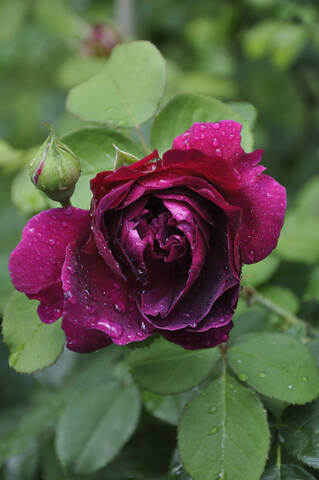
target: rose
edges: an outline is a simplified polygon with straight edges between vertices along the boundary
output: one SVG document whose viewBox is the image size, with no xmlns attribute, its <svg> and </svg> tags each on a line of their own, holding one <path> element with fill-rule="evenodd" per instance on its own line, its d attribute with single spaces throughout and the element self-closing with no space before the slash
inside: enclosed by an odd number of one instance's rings
<svg viewBox="0 0 319 480">
<path fill-rule="evenodd" d="M 227 340 L 239 294 L 242 263 L 254 263 L 266 257 L 276 245 L 283 221 L 286 204 L 285 189 L 272 178 L 263 174 L 264 167 L 258 165 L 262 155 L 261 149 L 247 154 L 240 147 L 241 125 L 232 121 L 222 121 L 217 123 L 195 124 L 186 132 L 174 140 L 172 150 L 166 152 L 161 160 L 157 158 L 157 152 L 129 166 L 124 166 L 115 171 L 100 172 L 91 182 L 93 197 L 90 212 L 72 207 L 44 211 L 31 219 L 26 226 L 20 243 L 10 257 L 10 271 L 14 287 L 41 302 L 38 311 L 41 320 L 48 324 L 63 316 L 62 326 L 66 334 L 68 348 L 80 352 L 88 352 L 112 343 L 121 344 L 142 340 L 157 332 L 169 340 L 190 349 L 212 347 Z"/>
</svg>

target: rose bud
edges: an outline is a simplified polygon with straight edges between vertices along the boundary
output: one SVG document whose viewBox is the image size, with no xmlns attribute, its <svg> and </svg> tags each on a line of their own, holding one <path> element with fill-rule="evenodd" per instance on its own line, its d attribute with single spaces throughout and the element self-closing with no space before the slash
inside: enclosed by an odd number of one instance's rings
<svg viewBox="0 0 319 480">
<path fill-rule="evenodd" d="M 75 155 L 68 147 L 58 140 L 52 129 L 49 135 L 32 160 L 29 167 L 32 181 L 35 186 L 46 194 L 51 199 L 59 202 L 64 206 L 69 205 L 69 200 L 73 193 L 81 172 L 81 167 L 79 162 Z"/>
<path fill-rule="evenodd" d="M 72 207 L 45 211 L 32 218 L 25 227 L 21 241 L 11 255 L 9 268 L 14 287 L 39 301 L 38 313 L 42 322 L 49 323 L 63 315 L 62 327 L 66 335 L 68 348 L 78 352 L 89 352 L 113 343 L 120 345 L 143 340 L 156 333 L 188 349 L 210 348 L 227 341 L 238 300 L 242 265 L 258 262 L 267 256 L 275 247 L 282 227 L 286 205 L 286 190 L 271 177 L 264 174 L 264 167 L 260 165 L 262 149 L 246 154 L 241 146 L 241 125 L 232 121 L 222 121 L 215 123 L 196 123 L 187 131 L 175 139 L 171 148 L 159 161 L 157 151 L 143 159 L 112 171 L 99 172 L 91 181 L 92 199 L 90 211 Z"/>
</svg>

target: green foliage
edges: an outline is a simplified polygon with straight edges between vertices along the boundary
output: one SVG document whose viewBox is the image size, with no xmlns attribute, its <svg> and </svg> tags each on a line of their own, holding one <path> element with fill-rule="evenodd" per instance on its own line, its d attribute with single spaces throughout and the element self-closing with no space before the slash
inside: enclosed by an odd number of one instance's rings
<svg viewBox="0 0 319 480">
<path fill-rule="evenodd" d="M 89 182 L 98 172 L 112 169 L 136 157 L 142 159 L 150 145 L 162 153 L 171 147 L 174 138 L 194 122 L 233 119 L 243 124 L 243 147 L 249 152 L 255 146 L 265 148 L 263 163 L 270 173 L 288 188 L 289 209 L 277 251 L 260 263 L 243 267 L 242 282 L 245 287 L 256 287 L 264 300 L 240 298 L 228 344 L 220 348 L 189 352 L 162 339 L 132 349 L 114 346 L 85 356 L 64 352 L 53 366 L 63 347 L 64 337 L 59 322 L 46 326 L 37 319 L 36 304 L 17 292 L 11 297 L 3 322 L 4 338 L 10 348 L 9 364 L 21 373 L 43 369 L 26 377 L 7 367 L 8 351 L 0 345 L 0 475 L 2 479 L 91 480 L 315 480 L 319 464 L 318 413 L 319 384 L 318 380 L 319 246 L 318 128 L 319 76 L 317 71 L 319 38 L 318 29 L 319 11 L 315 2 L 288 2 L 269 0 L 246 0 L 238 3 L 185 0 L 182 10 L 172 0 L 137 1 L 137 38 L 152 38 L 168 59 L 168 83 L 164 101 L 165 63 L 157 48 L 148 42 L 127 42 L 114 50 L 110 59 L 89 56 L 83 47 L 91 27 L 113 11 L 110 3 L 91 0 L 86 2 L 3 0 L 0 6 L 0 135 L 1 199 L 0 311 L 13 290 L 7 271 L 8 254 L 18 242 L 25 219 L 10 202 L 24 214 L 31 215 L 50 206 L 60 206 L 35 191 L 24 169 L 45 135 L 44 121 L 55 123 L 65 142 L 78 156 L 83 171 L 72 199 L 72 205 L 89 209 L 91 196 Z M 87 123 L 63 112 L 66 88 L 72 88 L 67 101 L 69 110 Z M 117 159 L 114 145 L 129 155 Z M 176 451 L 176 426 L 180 453 Z M 140 146 L 140 133 L 146 138 Z"/>
<path fill-rule="evenodd" d="M 178 442 L 180 455 L 186 470 L 197 480 L 215 480 L 219 479 L 236 480 L 241 477 L 250 480 L 258 480 L 263 470 L 267 456 L 270 438 L 265 412 L 256 394 L 238 383 L 233 377 L 224 374 L 211 383 L 204 392 L 189 403 L 182 416 L 178 431 Z"/>
<path fill-rule="evenodd" d="M 218 349 L 208 349 L 199 351 L 186 350 L 177 345 L 160 338 L 144 349 L 138 349 L 131 353 L 129 360 L 129 364 L 132 375 L 136 382 L 144 388 L 155 393 L 166 394 L 172 394 L 182 392 L 190 389 L 199 383 L 208 376 L 218 359 L 219 355 Z"/>
<path fill-rule="evenodd" d="M 2 329 L 4 339 L 10 350 L 9 365 L 21 373 L 30 373 L 54 363 L 62 351 L 65 340 L 64 334 L 61 328 L 59 321 L 47 326 L 39 320 L 36 310 L 38 302 L 29 300 L 24 294 L 18 292 L 14 292 L 11 297 L 4 314 Z"/>
<path fill-rule="evenodd" d="M 181 95 L 176 97 L 166 104 L 156 117 L 153 123 L 151 133 L 151 143 L 161 154 L 170 149 L 175 137 L 181 134 L 191 126 L 195 122 L 214 122 L 222 120 L 233 120 L 237 121 L 243 125 L 242 136 L 242 145 L 245 151 L 251 151 L 253 147 L 253 142 L 252 135 L 248 121 L 238 113 L 225 104 L 215 99 L 197 95 L 189 94 L 187 95 Z"/>
<path fill-rule="evenodd" d="M 116 127 L 136 127 L 150 118 L 155 112 L 162 96 L 165 82 L 165 66 L 163 58 L 154 46 L 148 42 L 139 41 L 116 47 L 110 59 L 101 72 L 81 85 L 73 88 L 68 96 L 67 105 L 69 111 L 84 120 L 105 124 L 110 124 Z M 148 75 L 142 74 L 147 65 Z"/>
<path fill-rule="evenodd" d="M 290 454 L 295 456 L 304 463 L 316 469 L 319 469 L 319 402 L 318 400 L 308 405 L 301 407 L 292 407 L 287 410 L 283 419 L 283 425 L 281 432 L 284 442 L 284 447 Z"/>
<path fill-rule="evenodd" d="M 312 401 L 319 395 L 319 378 L 316 364 L 309 350 L 297 340 L 289 336 L 282 334 L 259 333 L 261 334 L 248 334 L 242 337 L 229 349 L 229 361 L 232 368 L 241 380 L 246 382 L 262 394 L 291 403 L 296 403 L 300 404 Z"/>
<path fill-rule="evenodd" d="M 140 403 L 137 388 L 133 385 L 123 385 L 116 383 L 108 383 L 110 384 L 93 387 L 74 396 L 61 414 L 57 428 L 56 446 L 58 457 L 63 465 L 78 474 L 87 474 L 92 473 L 101 468 L 115 456 L 134 431 L 139 417 Z"/>
</svg>

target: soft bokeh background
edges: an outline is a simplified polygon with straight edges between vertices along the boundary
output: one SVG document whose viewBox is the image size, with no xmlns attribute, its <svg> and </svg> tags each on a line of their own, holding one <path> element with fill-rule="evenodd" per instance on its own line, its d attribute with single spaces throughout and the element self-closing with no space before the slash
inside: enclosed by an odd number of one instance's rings
<svg viewBox="0 0 319 480">
<path fill-rule="evenodd" d="M 168 80 L 165 101 L 178 93 L 196 93 L 210 95 L 226 102 L 249 102 L 252 106 L 233 104 L 253 126 L 256 147 L 264 148 L 264 163 L 271 174 L 287 187 L 289 202 L 287 225 L 278 250 L 269 264 L 272 277 L 260 270 L 246 279 L 261 288 L 285 307 L 311 321 L 318 317 L 319 281 L 319 157 L 319 6 L 317 0 L 135 0 L 0 0 L 0 233 L 1 243 L 0 266 L 0 312 L 4 308 L 12 289 L 7 272 L 8 255 L 20 238 L 21 229 L 29 215 L 46 206 L 44 196 L 42 205 L 30 194 L 27 202 L 21 202 L 18 192 L 30 185 L 22 169 L 47 134 L 46 122 L 55 125 L 58 134 L 65 134 L 84 124 L 65 111 L 65 99 L 69 89 L 99 71 L 115 44 L 137 38 L 150 40 L 158 47 L 168 61 Z M 19 408 L 42 382 L 58 388 L 61 378 L 22 377 L 7 368 L 7 350 L 1 346 L 0 386 L 1 394 L 0 404 L 5 407 L 14 402 Z M 168 444 L 174 443 L 174 433 L 160 424 L 155 426 Z M 14 466 L 6 466 L 5 477 L 14 480 Z M 76 360 L 65 361 L 65 376 Z M 164 468 L 169 453 L 163 452 L 164 465 L 159 462 L 158 471 Z M 145 420 L 146 437 L 150 434 Z M 30 472 L 37 470 L 32 463 Z M 265 278 L 273 285 L 267 287 Z"/>
</svg>

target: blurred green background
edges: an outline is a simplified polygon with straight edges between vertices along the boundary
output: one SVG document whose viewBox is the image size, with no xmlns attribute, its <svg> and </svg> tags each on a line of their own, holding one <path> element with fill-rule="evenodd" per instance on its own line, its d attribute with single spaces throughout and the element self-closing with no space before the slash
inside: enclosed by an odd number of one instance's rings
<svg viewBox="0 0 319 480">
<path fill-rule="evenodd" d="M 256 148 L 264 148 L 264 163 L 269 173 L 286 186 L 288 192 L 289 210 L 285 228 L 277 250 L 265 264 L 247 271 L 244 281 L 261 288 L 268 296 L 308 321 L 316 321 L 319 311 L 319 89 L 319 0 L 135 0 L 0 0 L 0 232 L 1 242 L 0 265 L 0 313 L 4 308 L 12 289 L 7 270 L 8 255 L 19 240 L 22 228 L 28 217 L 47 206 L 45 198 L 34 195 L 23 168 L 47 135 L 46 123 L 55 125 L 58 134 L 65 134 L 84 124 L 65 111 L 65 99 L 69 89 L 99 71 L 116 43 L 129 41 L 136 38 L 149 40 L 157 46 L 167 60 L 168 81 L 165 102 L 177 93 L 192 93 L 210 95 L 233 105 L 250 123 L 253 128 Z M 5 406 L 15 399 L 19 404 L 28 398 L 37 381 L 32 377 L 25 378 L 9 372 L 6 366 L 7 352 L 2 345 L 0 377 L 1 404 Z M 23 190 L 25 194 L 22 201 L 19 194 Z"/>
</svg>

